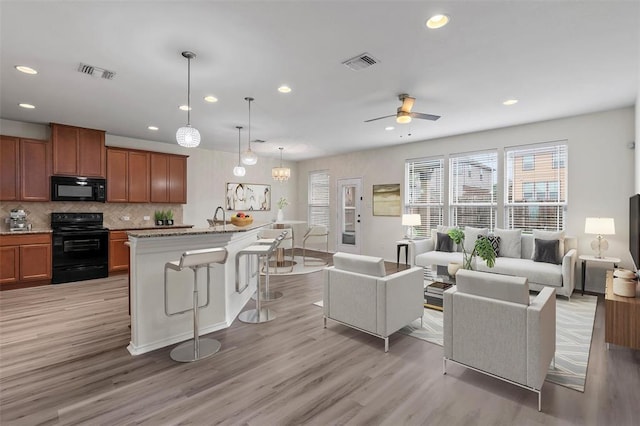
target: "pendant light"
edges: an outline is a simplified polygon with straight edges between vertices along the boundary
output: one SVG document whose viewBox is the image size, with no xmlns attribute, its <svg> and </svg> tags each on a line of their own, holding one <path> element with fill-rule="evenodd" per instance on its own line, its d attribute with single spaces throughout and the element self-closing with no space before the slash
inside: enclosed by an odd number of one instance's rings
<svg viewBox="0 0 640 426">
<path fill-rule="evenodd" d="M 282 155 L 283 147 L 279 147 L 280 153 L 280 167 L 272 167 L 272 178 L 278 181 L 283 182 L 289 179 L 291 172 L 290 168 L 282 166 Z"/>
<path fill-rule="evenodd" d="M 254 101 L 254 97 L 245 97 L 244 100 L 248 101 L 249 109 L 249 113 L 248 136 L 248 150 L 243 152 L 241 156 L 242 163 L 246 165 L 254 165 L 257 163 L 258 159 L 257 155 L 251 150 L 251 102 Z"/>
<path fill-rule="evenodd" d="M 235 126 L 238 130 L 238 165 L 234 167 L 233 172 L 234 175 L 240 177 L 245 176 L 246 172 L 245 168 L 241 165 L 241 156 L 240 152 L 241 148 L 241 141 L 240 134 L 242 127 L 243 126 Z"/>
<path fill-rule="evenodd" d="M 176 137 L 177 143 L 181 146 L 189 148 L 196 147 L 200 144 L 200 132 L 195 128 L 191 127 L 190 120 L 190 63 L 191 59 L 195 59 L 196 55 L 195 53 L 188 51 L 183 51 L 181 55 L 188 60 L 188 88 L 187 92 L 188 94 L 187 113 L 188 117 L 186 126 L 179 128 L 176 133 Z"/>
</svg>

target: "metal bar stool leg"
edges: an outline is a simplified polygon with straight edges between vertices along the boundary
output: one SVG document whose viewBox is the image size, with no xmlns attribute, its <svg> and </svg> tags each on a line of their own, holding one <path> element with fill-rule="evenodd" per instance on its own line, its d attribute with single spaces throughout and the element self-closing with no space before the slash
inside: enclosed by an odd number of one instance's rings
<svg viewBox="0 0 640 426">
<path fill-rule="evenodd" d="M 242 322 L 249 323 L 261 323 L 268 322 L 276 318 L 276 314 L 268 308 L 262 308 L 261 303 L 262 296 L 261 295 L 262 292 L 260 286 L 260 274 L 258 277 L 256 292 L 256 308 L 239 313 L 238 319 Z M 269 269 L 267 268 L 265 272 L 265 285 L 268 286 L 269 278 Z M 267 252 L 265 260 L 268 262 L 269 254 Z M 258 269 L 260 264 L 258 260 Z M 261 256 L 258 256 L 259 261 Z"/>
</svg>

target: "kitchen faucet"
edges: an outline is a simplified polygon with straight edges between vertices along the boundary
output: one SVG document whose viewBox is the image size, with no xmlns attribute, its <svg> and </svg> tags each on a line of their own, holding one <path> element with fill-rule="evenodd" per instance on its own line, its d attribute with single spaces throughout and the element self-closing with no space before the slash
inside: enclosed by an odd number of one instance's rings
<svg viewBox="0 0 640 426">
<path fill-rule="evenodd" d="M 222 211 L 222 224 L 225 225 L 226 225 L 226 215 L 225 211 L 222 206 L 218 206 L 215 211 L 213 219 L 214 226 L 218 221 L 217 220 L 217 215 L 219 210 Z"/>
</svg>

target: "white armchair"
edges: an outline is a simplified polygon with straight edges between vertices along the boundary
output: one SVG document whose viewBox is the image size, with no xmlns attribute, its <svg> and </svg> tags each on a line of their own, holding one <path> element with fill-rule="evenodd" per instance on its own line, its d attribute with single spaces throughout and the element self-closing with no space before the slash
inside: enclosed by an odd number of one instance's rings
<svg viewBox="0 0 640 426">
<path fill-rule="evenodd" d="M 506 276 L 475 271 L 459 270 L 456 275 L 456 285 L 444 292 L 444 357 L 443 366 L 445 375 L 447 362 L 453 362 L 538 393 L 538 410 L 541 411 L 541 389 L 555 352 L 556 332 L 556 308 L 555 289 L 545 286 L 530 303 L 528 282 L 526 278 Z"/>
<path fill-rule="evenodd" d="M 336 253 L 333 257 L 333 266 L 324 269 L 324 328 L 329 319 L 384 339 L 386 353 L 389 346 L 388 336 L 422 316 L 424 311 L 423 281 L 422 268 L 415 267 L 386 276 L 383 258 L 343 253 Z"/>
</svg>

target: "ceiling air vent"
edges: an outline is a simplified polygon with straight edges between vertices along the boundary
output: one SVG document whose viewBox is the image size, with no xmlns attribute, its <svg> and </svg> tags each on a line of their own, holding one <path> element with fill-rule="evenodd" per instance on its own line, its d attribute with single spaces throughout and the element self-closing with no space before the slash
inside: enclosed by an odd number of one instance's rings
<svg viewBox="0 0 640 426">
<path fill-rule="evenodd" d="M 379 61 L 369 54 L 365 52 L 365 53 L 359 55 L 348 60 L 343 62 L 343 64 L 354 71 L 358 71 L 371 66 L 379 62 Z"/>
<path fill-rule="evenodd" d="M 80 64 L 77 71 L 95 77 L 100 77 L 104 79 L 110 80 L 114 79 L 116 73 L 115 72 L 93 66 L 81 63 Z"/>
</svg>

